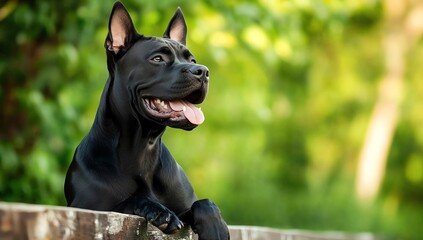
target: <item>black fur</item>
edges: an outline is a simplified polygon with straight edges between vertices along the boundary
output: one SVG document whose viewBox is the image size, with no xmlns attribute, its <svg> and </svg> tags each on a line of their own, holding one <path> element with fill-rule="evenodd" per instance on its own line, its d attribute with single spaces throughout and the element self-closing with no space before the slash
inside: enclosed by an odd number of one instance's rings
<svg viewBox="0 0 423 240">
<path fill-rule="evenodd" d="M 201 119 L 191 117 L 181 110 L 168 110 L 171 102 L 183 103 L 194 110 L 196 116 L 202 115 L 192 104 L 202 103 L 207 93 L 209 77 L 207 67 L 196 64 L 194 58 L 185 45 L 187 29 L 183 14 L 179 8 L 171 20 L 162 38 L 158 37 L 146 37 L 137 33 L 130 17 L 122 3 L 118 2 L 113 7 L 109 22 L 109 31 L 105 43 L 109 76 L 102 94 L 97 113 L 92 128 L 77 148 L 66 177 L 65 188 L 65 195 L 69 206 L 96 210 L 115 211 L 142 216 L 166 233 L 173 233 L 188 223 L 199 235 L 199 239 L 229 239 L 229 232 L 217 206 L 208 199 L 198 200 L 184 172 L 174 159 L 160 138 L 167 126 L 190 130 L 201 124 Z M 156 98 L 162 100 L 163 106 L 156 102 Z"/>
</svg>

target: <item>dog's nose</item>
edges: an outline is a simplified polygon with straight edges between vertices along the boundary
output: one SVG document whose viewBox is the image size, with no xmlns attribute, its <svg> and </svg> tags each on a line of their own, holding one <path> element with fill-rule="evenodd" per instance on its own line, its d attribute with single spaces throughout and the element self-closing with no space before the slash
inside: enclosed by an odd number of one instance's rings
<svg viewBox="0 0 423 240">
<path fill-rule="evenodd" d="M 195 65 L 189 69 L 189 72 L 200 81 L 208 82 L 209 78 L 209 71 L 207 67 L 200 65 Z"/>
</svg>

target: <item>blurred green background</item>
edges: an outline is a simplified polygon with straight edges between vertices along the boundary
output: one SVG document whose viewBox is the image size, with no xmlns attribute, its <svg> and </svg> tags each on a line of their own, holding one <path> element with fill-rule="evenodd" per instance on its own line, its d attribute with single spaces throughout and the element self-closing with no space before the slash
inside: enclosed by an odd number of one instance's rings
<svg viewBox="0 0 423 240">
<path fill-rule="evenodd" d="M 423 214 L 423 82 L 422 1 L 334 0 L 256 0 L 249 1 L 229 0 L 173 1 L 123 0 L 139 32 L 148 35 L 161 35 L 178 5 L 182 7 L 188 24 L 188 46 L 200 63 L 208 66 L 211 71 L 209 95 L 202 107 L 206 117 L 205 123 L 191 132 L 168 128 L 164 139 L 175 158 L 184 167 L 200 198 L 211 198 L 219 205 L 227 222 L 233 225 L 256 225 L 289 229 L 336 230 L 351 232 L 369 231 L 396 239 L 418 239 L 422 234 Z M 114 1 L 63 0 L 57 1 L 2 0 L 0 7 L 0 200 L 44 204 L 65 205 L 63 193 L 64 175 L 76 147 L 91 126 L 107 75 L 104 44 L 109 16 Z M 377 163 L 375 167 L 359 167 L 365 148 L 378 153 L 366 161 Z M 358 178 L 363 171 L 369 172 L 370 181 L 360 186 Z M 372 142 L 366 140 L 375 128 L 380 130 Z M 368 194 L 360 194 L 372 184 L 378 186 Z M 376 144 L 386 142 L 382 147 Z"/>
</svg>

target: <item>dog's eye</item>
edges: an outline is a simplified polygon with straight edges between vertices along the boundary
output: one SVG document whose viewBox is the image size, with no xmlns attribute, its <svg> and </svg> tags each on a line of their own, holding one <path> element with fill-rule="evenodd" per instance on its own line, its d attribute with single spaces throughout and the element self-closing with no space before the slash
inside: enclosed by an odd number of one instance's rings
<svg viewBox="0 0 423 240">
<path fill-rule="evenodd" d="M 197 63 L 195 59 L 193 57 L 191 60 L 192 63 L 196 64 Z"/>
<path fill-rule="evenodd" d="M 163 60 L 164 59 L 160 56 L 156 56 L 152 58 L 152 61 L 157 62 L 162 62 Z"/>
</svg>

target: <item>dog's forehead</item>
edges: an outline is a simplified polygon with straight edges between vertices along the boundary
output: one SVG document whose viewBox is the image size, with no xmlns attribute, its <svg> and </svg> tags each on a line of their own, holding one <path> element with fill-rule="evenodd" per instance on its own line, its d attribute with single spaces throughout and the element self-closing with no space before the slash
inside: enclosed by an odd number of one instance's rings
<svg viewBox="0 0 423 240">
<path fill-rule="evenodd" d="M 166 38 L 156 37 L 152 37 L 151 40 L 152 40 L 152 44 L 153 46 L 151 50 L 153 51 L 164 47 L 168 47 L 176 52 L 178 52 L 187 51 L 188 49 L 182 44 L 174 40 Z"/>
</svg>

